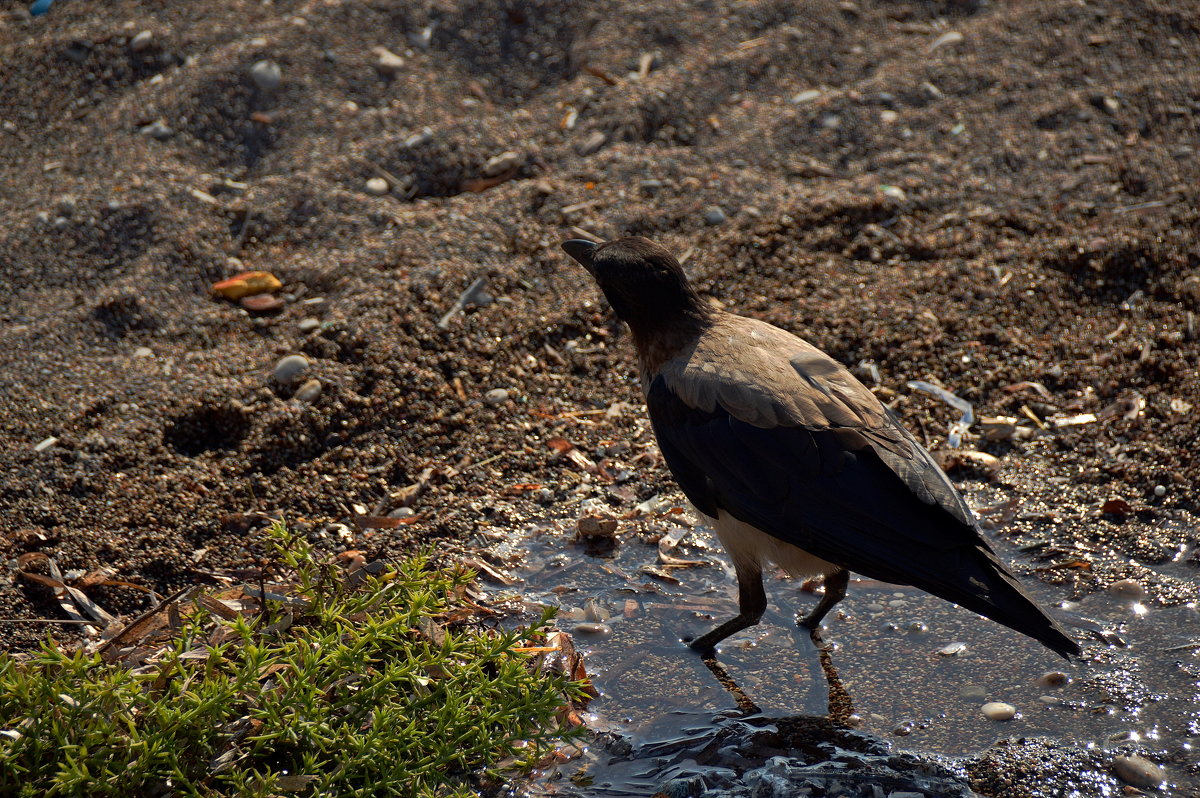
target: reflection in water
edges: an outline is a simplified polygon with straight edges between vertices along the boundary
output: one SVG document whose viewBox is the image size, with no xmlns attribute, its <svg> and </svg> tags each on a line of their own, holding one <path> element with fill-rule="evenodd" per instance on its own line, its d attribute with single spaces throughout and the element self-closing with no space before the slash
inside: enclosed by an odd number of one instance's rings
<svg viewBox="0 0 1200 798">
<path fill-rule="evenodd" d="M 1119 631 L 1128 648 L 1105 644 L 1076 628 L 1089 659 L 1068 664 L 1032 640 L 916 589 L 854 580 L 845 599 L 826 621 L 824 639 L 855 712 L 848 722 L 905 750 L 954 756 L 978 752 L 999 738 L 1039 736 L 1103 748 L 1136 742 L 1176 758 L 1195 759 L 1190 746 L 1200 732 L 1200 658 L 1193 644 L 1200 638 L 1200 616 L 1195 605 L 1149 609 L 1137 602 L 1097 593 L 1069 609 Z M 590 556 L 559 526 L 547 525 L 505 545 L 520 553 L 524 600 L 560 607 L 559 626 L 572 632 L 601 696 L 590 708 L 593 729 L 620 731 L 636 744 L 685 737 L 682 721 L 715 734 L 714 717 L 744 716 L 755 707 L 767 718 L 827 716 L 831 696 L 818 651 L 793 619 L 810 609 L 816 598 L 800 591 L 796 581 L 767 579 L 770 607 L 761 624 L 726 640 L 715 663 L 743 695 L 730 691 L 681 640 L 737 613 L 734 581 L 721 570 L 729 567 L 699 527 L 684 541 L 680 557 L 712 563 L 705 567 L 668 568 L 658 564 L 655 546 L 627 540 L 607 557 Z M 985 703 L 1009 704 L 1017 710 L 1010 721 L 989 720 L 981 710 Z M 1034 579 L 1023 582 L 1043 605 L 1055 606 L 1057 598 Z"/>
</svg>

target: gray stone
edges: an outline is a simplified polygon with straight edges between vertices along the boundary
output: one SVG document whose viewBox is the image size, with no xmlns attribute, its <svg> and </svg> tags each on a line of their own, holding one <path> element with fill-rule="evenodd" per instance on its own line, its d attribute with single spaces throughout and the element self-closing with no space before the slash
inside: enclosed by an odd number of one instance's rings
<svg viewBox="0 0 1200 798">
<path fill-rule="evenodd" d="M 484 397 L 486 402 L 493 405 L 500 404 L 506 401 L 510 398 L 510 394 L 508 390 L 503 388 L 495 388 L 487 392 Z"/>
<path fill-rule="evenodd" d="M 301 320 L 298 324 L 298 329 L 302 332 L 306 333 L 318 329 L 321 325 L 320 319 L 309 317 Z"/>
<path fill-rule="evenodd" d="M 273 374 L 274 378 L 282 384 L 289 385 L 297 381 L 309 368 L 309 361 L 303 355 L 295 354 L 282 357 L 274 367 Z"/>
<path fill-rule="evenodd" d="M 724 210 L 718 206 L 711 206 L 706 208 L 703 214 L 705 223 L 709 225 L 719 225 L 723 223 L 727 220 L 727 216 Z"/>
<path fill-rule="evenodd" d="M 1113 768 L 1117 776 L 1130 785 L 1140 788 L 1153 788 L 1166 780 L 1166 772 L 1156 764 L 1138 755 L 1116 756 L 1113 761 Z"/>
<path fill-rule="evenodd" d="M 264 91 L 272 91 L 278 88 L 282 80 L 282 69 L 276 62 L 269 60 L 260 60 L 251 66 L 250 75 L 257 86 Z"/>
</svg>

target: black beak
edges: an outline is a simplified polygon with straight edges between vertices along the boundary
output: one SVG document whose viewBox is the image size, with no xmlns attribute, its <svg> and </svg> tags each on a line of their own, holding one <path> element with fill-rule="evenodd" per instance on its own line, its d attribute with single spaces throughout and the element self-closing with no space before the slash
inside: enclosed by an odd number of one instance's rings
<svg viewBox="0 0 1200 798">
<path fill-rule="evenodd" d="M 562 249 L 591 273 L 592 271 L 592 261 L 594 253 L 599 245 L 591 241 L 583 239 L 571 239 L 562 243 Z"/>
</svg>

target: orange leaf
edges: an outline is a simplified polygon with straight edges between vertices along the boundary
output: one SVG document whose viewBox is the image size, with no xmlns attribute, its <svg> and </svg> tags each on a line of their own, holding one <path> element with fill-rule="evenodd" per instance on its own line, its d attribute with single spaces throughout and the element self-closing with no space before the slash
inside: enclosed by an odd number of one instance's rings
<svg viewBox="0 0 1200 798">
<path fill-rule="evenodd" d="M 273 274 L 264 271 L 253 271 L 239 274 L 226 280 L 213 284 L 212 288 L 215 292 L 228 299 L 235 301 L 244 297 L 253 295 L 273 292 L 281 288 L 283 284 Z"/>
</svg>

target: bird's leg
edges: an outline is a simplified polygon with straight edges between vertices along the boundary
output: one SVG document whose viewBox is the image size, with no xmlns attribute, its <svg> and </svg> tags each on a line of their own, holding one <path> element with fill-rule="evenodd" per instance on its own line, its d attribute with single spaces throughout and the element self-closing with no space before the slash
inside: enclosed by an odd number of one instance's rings
<svg viewBox="0 0 1200 798">
<path fill-rule="evenodd" d="M 843 568 L 838 568 L 824 576 L 825 593 L 814 610 L 800 621 L 800 625 L 808 629 L 814 642 L 820 643 L 820 626 L 821 622 L 831 609 L 845 597 L 849 579 L 849 571 Z"/>
<path fill-rule="evenodd" d="M 755 564 L 735 563 L 735 567 L 739 589 L 739 614 L 706 634 L 688 643 L 689 647 L 701 653 L 711 653 L 718 643 L 731 635 L 758 623 L 763 615 L 767 604 L 762 579 L 761 565 Z"/>
</svg>

